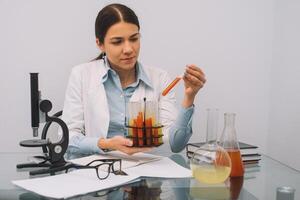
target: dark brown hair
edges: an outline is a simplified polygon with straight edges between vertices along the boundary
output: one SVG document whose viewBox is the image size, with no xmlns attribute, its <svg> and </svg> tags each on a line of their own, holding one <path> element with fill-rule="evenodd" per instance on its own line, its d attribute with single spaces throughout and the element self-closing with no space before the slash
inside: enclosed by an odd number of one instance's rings
<svg viewBox="0 0 300 200">
<path fill-rule="evenodd" d="M 100 43 L 104 43 L 104 39 L 109 28 L 113 25 L 119 22 L 123 21 L 125 22 L 134 24 L 140 29 L 139 21 L 137 16 L 136 15 L 133 10 L 126 6 L 121 4 L 111 4 L 106 6 L 102 9 L 99 12 L 95 22 L 95 32 L 96 38 L 98 38 L 100 42 Z M 106 55 L 103 51 L 96 59 L 96 60 L 101 59 Z"/>
</svg>

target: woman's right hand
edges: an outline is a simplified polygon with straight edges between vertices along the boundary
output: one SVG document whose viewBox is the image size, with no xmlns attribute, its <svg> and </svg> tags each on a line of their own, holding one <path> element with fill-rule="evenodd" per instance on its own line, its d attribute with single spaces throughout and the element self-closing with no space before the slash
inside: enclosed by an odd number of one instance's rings
<svg viewBox="0 0 300 200">
<path fill-rule="evenodd" d="M 115 136 L 113 137 L 108 139 L 100 138 L 98 142 L 98 147 L 102 149 L 107 149 L 118 150 L 125 153 L 129 155 L 140 152 L 146 152 L 151 150 L 153 148 L 149 148 L 143 147 L 144 148 L 138 147 L 132 147 L 133 143 L 131 140 L 126 138 L 122 136 Z"/>
</svg>

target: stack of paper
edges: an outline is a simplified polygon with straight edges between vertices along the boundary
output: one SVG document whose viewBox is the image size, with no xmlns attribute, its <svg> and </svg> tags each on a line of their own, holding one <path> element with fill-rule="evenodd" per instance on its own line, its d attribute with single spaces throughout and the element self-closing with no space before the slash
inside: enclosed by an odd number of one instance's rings
<svg viewBox="0 0 300 200">
<path fill-rule="evenodd" d="M 149 154 L 140 153 L 133 156 L 130 161 L 125 159 L 126 155 L 122 160 L 122 165 L 126 165 L 127 169 L 121 169 L 129 175 L 127 176 L 114 175 L 112 172 L 106 180 L 99 180 L 94 169 L 83 169 L 70 172 L 70 173 L 40 178 L 13 181 L 13 184 L 46 197 L 57 198 L 66 198 L 106 189 L 124 184 L 134 180 L 140 177 L 151 177 L 174 178 L 179 178 L 192 177 L 191 170 L 185 168 L 177 164 L 169 158 L 157 156 Z M 78 164 L 85 164 L 93 159 L 99 159 L 99 156 L 103 158 L 103 154 L 102 155 L 91 156 L 74 160 L 71 161 Z M 108 155 L 104 155 L 106 158 L 109 156 L 116 159 L 112 154 Z M 117 153 L 112 153 L 116 156 L 124 155 Z"/>
<path fill-rule="evenodd" d="M 125 170 L 125 172 L 129 174 L 130 175 L 137 175 L 140 177 L 151 177 L 172 178 L 181 178 L 192 177 L 192 173 L 191 170 L 185 168 L 179 165 L 170 159 L 165 157 L 161 159 L 162 160 L 152 162 L 138 166 L 133 167 Z"/>
<path fill-rule="evenodd" d="M 94 169 L 81 169 L 66 174 L 62 174 L 58 175 L 39 178 L 13 181 L 13 184 L 40 195 L 52 198 L 67 198 L 79 195 L 110 188 L 113 187 L 124 184 L 139 177 L 133 175 L 125 176 L 117 176 L 111 173 L 108 179 L 103 180 L 99 180 Z"/>
</svg>

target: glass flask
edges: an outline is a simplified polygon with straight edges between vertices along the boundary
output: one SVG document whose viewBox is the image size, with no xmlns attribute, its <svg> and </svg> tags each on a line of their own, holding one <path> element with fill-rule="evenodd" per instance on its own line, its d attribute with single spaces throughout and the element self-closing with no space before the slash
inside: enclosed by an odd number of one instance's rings
<svg viewBox="0 0 300 200">
<path fill-rule="evenodd" d="M 191 159 L 191 163 L 190 163 L 192 171 L 193 177 L 197 180 L 203 183 L 210 184 L 222 183 L 229 177 L 231 169 L 231 162 L 230 158 L 228 154 L 222 147 L 218 145 L 217 140 L 217 131 L 218 109 L 207 109 L 207 128 L 206 143 L 196 150 L 193 155 Z"/>
<path fill-rule="evenodd" d="M 238 142 L 235 127 L 235 113 L 225 113 L 224 116 L 224 127 L 220 140 L 220 144 L 228 153 L 231 159 L 231 170 L 230 177 L 240 177 L 244 175 L 244 168 L 242 160 Z"/>
</svg>

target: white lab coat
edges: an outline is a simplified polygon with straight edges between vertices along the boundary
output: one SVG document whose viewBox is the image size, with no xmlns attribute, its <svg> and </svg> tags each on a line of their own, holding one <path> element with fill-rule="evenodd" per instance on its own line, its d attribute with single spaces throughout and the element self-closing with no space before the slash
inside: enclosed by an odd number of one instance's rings
<svg viewBox="0 0 300 200">
<path fill-rule="evenodd" d="M 92 62 L 79 65 L 73 68 L 69 80 L 66 92 L 62 118 L 66 123 L 69 129 L 69 134 L 70 138 L 78 134 L 83 134 L 89 137 L 106 138 L 110 119 L 109 113 L 109 109 L 104 86 L 101 80 L 106 71 L 105 69 L 103 60 L 90 61 Z M 137 101 L 142 99 L 145 97 L 149 100 L 157 100 L 159 103 L 159 110 L 161 123 L 165 126 L 163 129 L 164 139 L 163 137 L 164 143 L 168 143 L 168 133 L 170 125 L 174 122 L 177 116 L 176 100 L 174 91 L 171 91 L 168 95 L 164 96 L 161 95 L 162 90 L 167 86 L 170 81 L 168 74 L 161 69 L 155 68 L 143 67 L 152 84 L 153 88 L 150 87 L 141 82 L 129 101 Z"/>
</svg>

